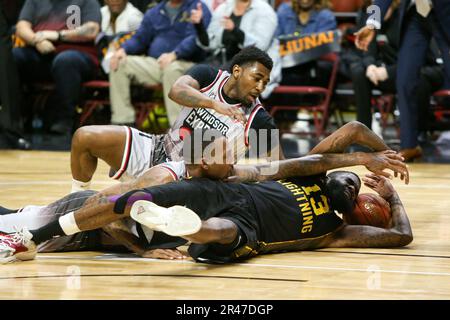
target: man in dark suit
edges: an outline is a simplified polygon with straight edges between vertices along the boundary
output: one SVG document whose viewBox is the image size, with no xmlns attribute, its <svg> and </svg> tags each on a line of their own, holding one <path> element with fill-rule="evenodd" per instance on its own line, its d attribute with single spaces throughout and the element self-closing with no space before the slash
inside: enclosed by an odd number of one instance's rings
<svg viewBox="0 0 450 320">
<path fill-rule="evenodd" d="M 11 38 L 11 28 L 15 23 L 23 1 L 8 1 L 2 0 L 0 3 L 0 107 L 0 137 L 5 139 L 8 146 L 15 149 L 30 149 L 31 145 L 20 133 L 21 129 L 20 118 L 19 97 L 19 81 L 11 51 L 12 47 Z"/>
<path fill-rule="evenodd" d="M 398 59 L 397 78 L 396 82 L 399 108 L 401 120 L 400 126 L 401 132 L 401 153 L 405 160 L 411 160 L 421 156 L 422 151 L 418 143 L 418 112 L 417 91 L 420 68 L 424 65 L 431 38 L 434 37 L 441 52 L 444 64 L 445 75 L 444 86 L 450 87 L 450 1 L 430 0 L 402 0 L 399 8 L 400 12 L 400 39 Z M 356 46 L 363 50 L 367 50 L 369 44 L 375 36 L 375 29 L 379 29 L 392 0 L 377 0 L 373 2 L 380 10 L 381 16 L 369 16 L 365 26 L 356 33 Z"/>
</svg>

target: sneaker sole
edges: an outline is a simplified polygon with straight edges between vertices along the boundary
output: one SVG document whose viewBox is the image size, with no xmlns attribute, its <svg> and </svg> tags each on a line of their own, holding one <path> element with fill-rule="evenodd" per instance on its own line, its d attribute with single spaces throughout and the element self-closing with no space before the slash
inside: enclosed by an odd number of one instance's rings
<svg viewBox="0 0 450 320">
<path fill-rule="evenodd" d="M 201 220 L 197 214 L 188 208 L 181 206 L 175 206 L 168 208 L 161 207 L 149 201 L 143 200 L 139 200 L 134 203 L 131 209 L 130 214 L 131 218 L 153 230 L 160 231 L 172 236 L 180 236 L 191 235 L 198 232 L 201 227 Z"/>
</svg>

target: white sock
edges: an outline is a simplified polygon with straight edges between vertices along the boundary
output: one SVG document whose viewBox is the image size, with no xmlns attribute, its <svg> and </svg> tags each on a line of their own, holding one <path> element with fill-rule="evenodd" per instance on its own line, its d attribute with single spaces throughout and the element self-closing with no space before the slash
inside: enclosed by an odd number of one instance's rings
<svg viewBox="0 0 450 320">
<path fill-rule="evenodd" d="M 66 235 L 71 235 L 76 233 L 81 232 L 81 231 L 76 223 L 74 216 L 74 212 L 73 211 L 59 218 L 59 223 L 62 229 Z"/>
<path fill-rule="evenodd" d="M 72 180 L 72 188 L 71 193 L 77 192 L 80 191 L 84 191 L 89 189 L 91 184 L 91 181 L 85 182 L 80 181 L 73 179 Z"/>
</svg>

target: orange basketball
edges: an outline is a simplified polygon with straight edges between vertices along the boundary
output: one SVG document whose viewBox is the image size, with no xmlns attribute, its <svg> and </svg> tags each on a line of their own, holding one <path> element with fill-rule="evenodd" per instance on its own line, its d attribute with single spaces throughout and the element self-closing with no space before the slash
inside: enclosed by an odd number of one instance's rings
<svg viewBox="0 0 450 320">
<path fill-rule="evenodd" d="M 344 219 L 348 224 L 359 225 L 369 225 L 377 227 L 388 228 L 391 217 L 391 211 L 389 203 L 384 199 L 380 196 L 376 194 L 367 193 L 363 193 L 358 195 L 353 213 L 344 215 Z"/>
</svg>

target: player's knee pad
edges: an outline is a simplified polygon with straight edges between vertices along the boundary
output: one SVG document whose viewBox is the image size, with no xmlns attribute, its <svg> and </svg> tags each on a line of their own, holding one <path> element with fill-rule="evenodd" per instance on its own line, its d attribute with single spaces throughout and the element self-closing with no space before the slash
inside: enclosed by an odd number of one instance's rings
<svg viewBox="0 0 450 320">
<path fill-rule="evenodd" d="M 113 207 L 113 212 L 117 214 L 123 214 L 127 205 L 133 205 L 136 201 L 141 200 L 152 201 L 153 199 L 151 194 L 147 192 L 139 190 L 132 190 L 122 195 L 116 196 L 111 196 L 107 198 L 112 202 L 115 202 L 114 209 Z"/>
</svg>

